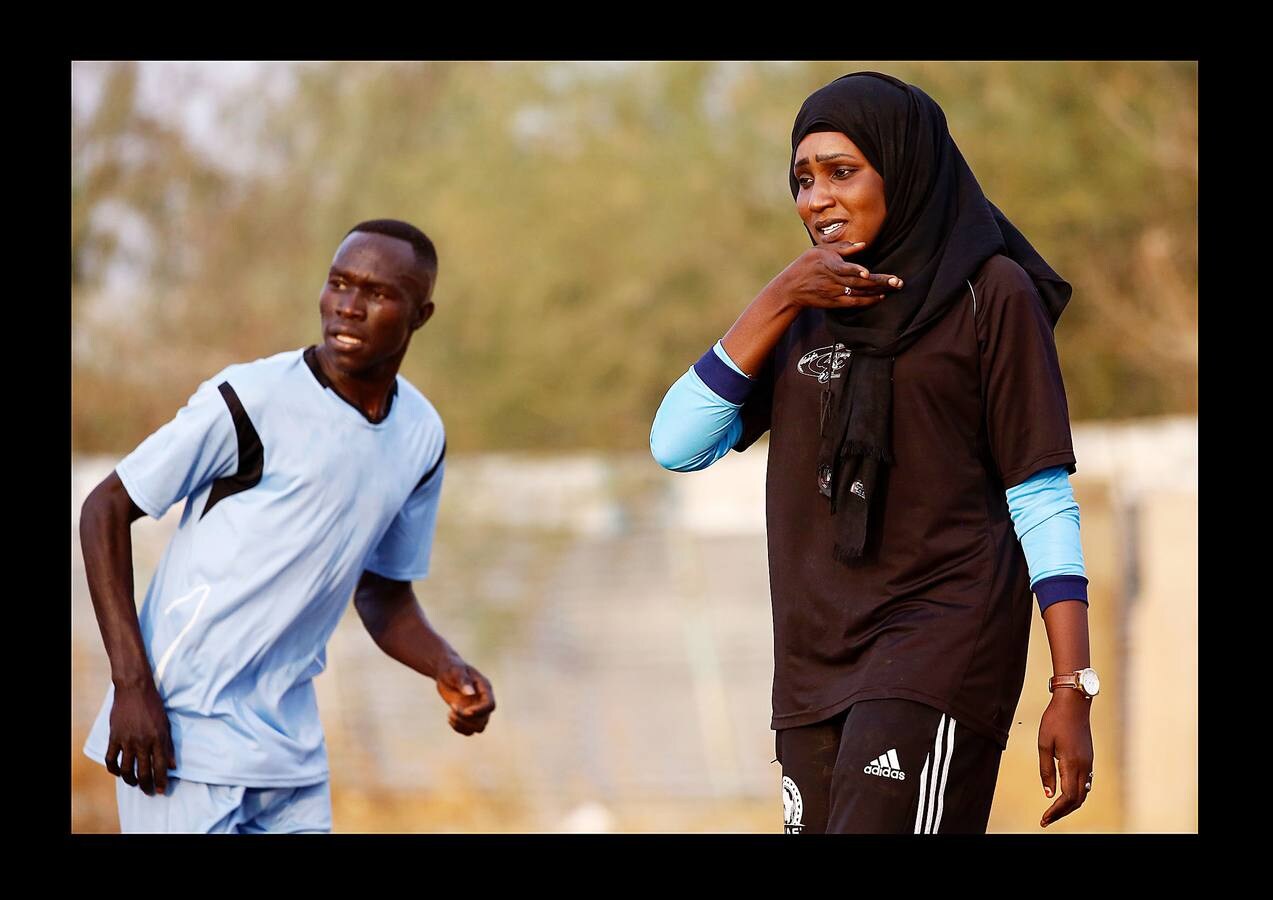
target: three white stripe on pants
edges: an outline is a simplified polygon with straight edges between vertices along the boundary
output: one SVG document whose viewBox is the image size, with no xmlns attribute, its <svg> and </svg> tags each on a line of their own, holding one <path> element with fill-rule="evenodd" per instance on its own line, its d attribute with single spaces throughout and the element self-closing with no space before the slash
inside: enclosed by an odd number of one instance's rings
<svg viewBox="0 0 1273 900">
<path fill-rule="evenodd" d="M 919 797 L 914 833 L 937 833 L 940 829 L 946 785 L 954 743 L 955 721 L 943 714 L 937 728 L 933 750 L 926 758 L 920 778 Z"/>
</svg>

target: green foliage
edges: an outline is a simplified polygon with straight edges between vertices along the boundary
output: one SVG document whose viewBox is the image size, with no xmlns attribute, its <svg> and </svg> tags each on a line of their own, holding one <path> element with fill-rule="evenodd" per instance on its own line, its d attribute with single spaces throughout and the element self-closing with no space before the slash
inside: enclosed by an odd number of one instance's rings
<svg viewBox="0 0 1273 900">
<path fill-rule="evenodd" d="M 75 355 L 74 438 L 78 449 L 125 451 L 173 413 L 198 383 L 223 365 L 310 343 L 317 338 L 317 298 L 331 255 L 344 232 L 359 219 L 390 216 L 425 228 L 439 248 L 438 313 L 414 341 L 403 370 L 440 408 L 454 449 L 642 449 L 661 395 L 774 275 L 807 246 L 785 180 L 791 122 L 806 94 L 847 70 L 877 68 L 919 84 L 943 105 L 957 141 L 985 189 L 1077 289 L 1057 336 L 1074 418 L 1196 410 L 1197 359 L 1196 194 L 1197 69 L 1195 63 L 1096 63 L 557 63 L 523 62 L 338 63 L 298 65 L 294 90 L 276 102 L 246 92 L 226 99 L 223 115 L 251 133 L 259 170 L 232 176 L 200 163 L 176 132 L 144 118 L 126 86 L 132 68 L 119 66 L 73 146 L 73 309 L 76 345 L 93 349 Z M 79 260 L 110 257 L 109 237 L 92 238 L 94 217 L 106 196 L 144 210 L 158 241 L 178 239 L 153 257 L 185 262 L 148 268 L 144 284 L 164 300 L 137 307 L 146 329 L 122 331 L 86 303 L 101 292 L 100 270 Z M 147 169 L 124 182 L 103 176 L 138 143 L 151 149 Z"/>
</svg>

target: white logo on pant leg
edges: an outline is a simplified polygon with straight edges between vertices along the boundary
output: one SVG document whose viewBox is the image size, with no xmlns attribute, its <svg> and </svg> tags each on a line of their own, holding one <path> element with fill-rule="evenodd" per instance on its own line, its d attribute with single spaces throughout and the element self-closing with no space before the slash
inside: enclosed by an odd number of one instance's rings
<svg viewBox="0 0 1273 900">
<path fill-rule="evenodd" d="M 902 771 L 895 747 L 868 763 L 863 769 L 864 773 L 902 781 L 906 778 L 905 773 Z"/>
<path fill-rule="evenodd" d="M 795 783 L 790 777 L 784 776 L 782 780 L 782 789 L 785 832 L 799 834 L 803 827 L 802 823 L 803 807 L 801 795 Z"/>
</svg>

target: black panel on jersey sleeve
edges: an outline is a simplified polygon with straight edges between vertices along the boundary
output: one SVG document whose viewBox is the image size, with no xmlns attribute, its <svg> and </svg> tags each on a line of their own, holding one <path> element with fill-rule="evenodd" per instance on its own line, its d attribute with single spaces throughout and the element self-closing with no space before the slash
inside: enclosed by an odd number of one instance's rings
<svg viewBox="0 0 1273 900">
<path fill-rule="evenodd" d="M 239 465 L 236 474 L 214 480 L 206 506 L 200 518 L 204 517 L 221 499 L 254 487 L 260 482 L 263 472 L 264 451 L 260 438 L 235 391 L 226 381 L 217 386 L 231 414 L 237 436 Z"/>
<path fill-rule="evenodd" d="M 438 458 L 413 489 L 413 493 L 428 483 L 443 461 L 445 457 L 447 446 L 445 440 L 443 446 Z"/>
</svg>

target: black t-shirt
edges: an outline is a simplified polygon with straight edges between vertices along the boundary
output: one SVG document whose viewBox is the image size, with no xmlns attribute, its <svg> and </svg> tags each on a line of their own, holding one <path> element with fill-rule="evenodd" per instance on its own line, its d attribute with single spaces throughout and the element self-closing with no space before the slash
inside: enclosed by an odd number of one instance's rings
<svg viewBox="0 0 1273 900">
<path fill-rule="evenodd" d="M 804 309 L 774 349 L 742 411 L 744 431 L 735 448 L 741 451 L 770 429 L 767 480 L 767 528 L 775 642 L 772 728 L 781 729 L 821 721 L 866 698 L 906 698 L 931 705 L 1004 746 L 1022 688 L 1033 605 L 1026 562 L 1008 511 L 1005 489 L 1050 466 L 1075 467 L 1068 411 L 1052 330 L 1045 308 L 1029 276 L 1013 260 L 997 255 L 972 279 L 972 291 L 894 362 L 892 445 L 895 460 L 877 490 L 864 557 L 849 568 L 833 559 L 834 530 L 827 500 L 818 493 L 816 478 L 822 379 L 842 376 L 844 348 L 837 355 L 821 309 Z"/>
</svg>

